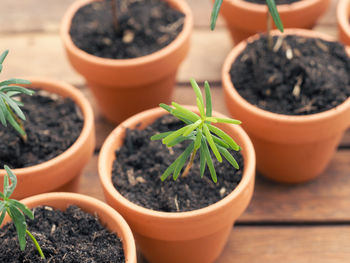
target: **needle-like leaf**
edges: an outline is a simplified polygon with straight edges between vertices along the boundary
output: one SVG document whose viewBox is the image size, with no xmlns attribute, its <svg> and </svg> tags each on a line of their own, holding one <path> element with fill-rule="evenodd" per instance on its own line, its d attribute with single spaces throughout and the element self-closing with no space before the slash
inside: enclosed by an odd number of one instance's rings
<svg viewBox="0 0 350 263">
<path fill-rule="evenodd" d="M 212 117 L 212 103 L 211 98 L 210 87 L 208 81 L 205 81 L 204 84 L 205 91 L 206 103 L 206 116 L 208 117 Z"/>
<path fill-rule="evenodd" d="M 222 5 L 223 0 L 215 0 L 213 8 L 211 15 L 211 21 L 210 26 L 211 30 L 214 30 L 216 25 L 216 20 L 217 20 L 221 5 Z"/>
<path fill-rule="evenodd" d="M 282 22 L 276 6 L 276 4 L 274 0 L 266 0 L 267 5 L 270 13 L 274 21 L 277 28 L 282 32 L 284 31 L 283 23 Z"/>
</svg>

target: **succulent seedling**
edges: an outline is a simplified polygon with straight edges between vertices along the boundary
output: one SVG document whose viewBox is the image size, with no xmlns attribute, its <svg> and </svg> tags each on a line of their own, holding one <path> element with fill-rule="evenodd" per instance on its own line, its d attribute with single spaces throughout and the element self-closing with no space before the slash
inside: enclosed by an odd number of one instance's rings
<svg viewBox="0 0 350 263">
<path fill-rule="evenodd" d="M 27 136 L 23 126 L 22 120 L 25 120 L 25 116 L 22 111 L 20 107 L 24 105 L 21 102 L 14 99 L 13 96 L 23 93 L 29 95 L 33 95 L 34 91 L 25 88 L 17 85 L 27 85 L 31 83 L 26 80 L 14 78 L 0 82 L 0 122 L 6 127 L 8 121 L 20 135 L 24 141 L 27 141 Z M 8 53 L 8 49 L 0 55 L 0 74 L 3 67 L 3 63 Z"/>
<path fill-rule="evenodd" d="M 275 0 L 266 0 L 266 3 L 268 7 L 267 22 L 267 27 L 268 45 L 271 50 L 272 48 L 272 44 L 271 27 L 272 27 L 271 18 L 273 19 L 275 24 L 278 29 L 282 32 L 284 31 L 283 23 L 282 22 L 276 6 Z M 213 7 L 213 9 L 211 15 L 211 22 L 210 24 L 211 30 L 214 30 L 216 25 L 216 20 L 217 20 L 221 5 L 222 5 L 223 0 L 215 0 Z"/>
<path fill-rule="evenodd" d="M 17 184 L 17 179 L 15 175 L 6 164 L 4 167 L 7 173 L 4 177 L 3 192 L 0 192 L 0 209 L 0 226 L 5 218 L 6 213 L 10 216 L 15 226 L 17 232 L 20 248 L 23 252 L 26 246 L 26 235 L 28 235 L 33 242 L 40 255 L 42 259 L 46 259 L 42 251 L 40 246 L 34 236 L 29 232 L 25 219 L 25 215 L 29 217 L 30 219 L 34 219 L 34 214 L 30 209 L 20 202 L 16 200 L 9 198 L 15 189 Z M 10 184 L 9 180 L 10 178 L 11 184 Z"/>
<path fill-rule="evenodd" d="M 184 141 L 192 141 L 185 150 L 164 172 L 161 177 L 162 182 L 170 175 L 173 174 L 173 180 L 177 179 L 188 158 L 190 159 L 181 176 L 186 176 L 192 165 L 197 152 L 199 150 L 200 162 L 200 174 L 202 178 L 207 165 L 212 179 L 216 184 L 217 178 L 212 158 L 209 150 L 209 146 L 218 161 L 222 163 L 222 156 L 227 159 L 230 164 L 237 169 L 239 169 L 238 164 L 234 158 L 228 150 L 240 151 L 240 148 L 237 144 L 230 136 L 220 129 L 211 123 L 223 123 L 240 124 L 241 121 L 227 118 L 212 117 L 212 106 L 210 88 L 208 81 L 204 82 L 205 94 L 205 107 L 201 91 L 195 80 L 190 81 L 196 95 L 196 99 L 199 115 L 172 101 L 172 107 L 165 104 L 160 104 L 161 107 L 187 125 L 175 131 L 171 131 L 158 134 L 151 137 L 151 140 L 160 140 L 168 147 L 174 146 Z"/>
</svg>

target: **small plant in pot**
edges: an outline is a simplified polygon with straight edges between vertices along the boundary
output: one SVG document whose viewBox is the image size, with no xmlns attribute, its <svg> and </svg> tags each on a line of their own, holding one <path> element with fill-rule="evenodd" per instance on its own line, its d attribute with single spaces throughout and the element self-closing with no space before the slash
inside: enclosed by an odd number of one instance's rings
<svg viewBox="0 0 350 263">
<path fill-rule="evenodd" d="M 82 0 L 74 3 L 67 11 L 62 21 L 61 28 L 61 37 L 69 59 L 72 65 L 86 80 L 87 86 L 91 89 L 103 115 L 110 121 L 119 123 L 128 117 L 143 110 L 157 106 L 161 101 L 170 102 L 175 81 L 177 69 L 185 57 L 188 51 L 193 24 L 191 11 L 186 2 L 182 0 L 169 1 L 151 0 L 134 1 L 126 0 L 110 0 L 102 1 Z"/>
<path fill-rule="evenodd" d="M 121 262 L 127 262 L 136 263 L 136 250 L 132 232 L 123 218 L 115 210 L 99 200 L 79 194 L 65 193 L 51 193 L 38 195 L 19 201 L 9 198 L 16 186 L 16 177 L 9 168 L 5 166 L 12 183 L 5 177 L 3 194 L 0 191 L 0 222 L 1 230 L 0 239 L 1 243 L 0 252 L 0 262 L 7 262 Z M 33 241 L 26 244 L 26 235 Z M 26 216 L 33 220 L 26 221 Z M 19 242 L 21 251 L 17 248 Z"/>
<path fill-rule="evenodd" d="M 271 12 L 271 4 L 275 0 L 262 1 L 264 0 L 215 0 L 215 3 L 222 2 L 221 13 L 231 34 L 234 43 L 236 44 L 254 34 L 259 33 L 266 32 L 269 26 L 266 22 L 269 11 Z M 277 9 L 285 28 L 299 28 L 310 29 L 315 25 L 318 18 L 327 10 L 330 0 L 302 0 L 298 1 L 292 0 L 276 0 Z M 265 4 L 266 2 L 268 5 L 268 9 Z"/>
<path fill-rule="evenodd" d="M 274 34 L 272 49 L 268 48 L 266 36 L 256 35 L 237 45 L 226 58 L 222 72 L 223 84 L 226 103 L 231 115 L 243 121 L 243 126 L 252 140 L 257 153 L 257 169 L 267 177 L 280 182 L 293 183 L 305 182 L 312 179 L 321 174 L 329 162 L 344 132 L 350 125 L 349 117 L 350 109 L 350 85 L 349 78 L 350 62 L 348 50 L 328 36 L 317 32 L 299 29 L 289 29 L 282 35 L 274 30 Z"/>
<path fill-rule="evenodd" d="M 29 80 L 15 79 L 6 80 L 1 82 L 0 101 L 0 118 L 1 122 L 0 133 L 3 143 L 0 148 L 0 166 L 7 165 L 18 175 L 19 185 L 13 194 L 14 198 L 21 198 L 36 194 L 60 189 L 68 191 L 77 191 L 81 171 L 93 153 L 95 141 L 94 132 L 93 112 L 89 103 L 80 92 L 70 85 L 61 82 L 39 78 L 29 78 Z M 0 186 L 7 171 L 0 169 Z M 4 52 L 2 56 L 2 63 L 8 52 Z M 26 121 L 22 120 L 26 117 Z"/>
<path fill-rule="evenodd" d="M 104 143 L 99 156 L 99 173 L 107 202 L 124 216 L 132 229 L 137 243 L 147 259 L 152 262 L 212 262 L 221 254 L 234 222 L 248 205 L 252 195 L 254 184 L 255 167 L 254 150 L 249 139 L 243 130 L 232 123 L 240 123 L 216 112 L 212 112 L 209 85 L 205 84 L 206 106 L 196 82 L 192 80 L 191 82 L 196 93 L 198 108 L 186 107 L 173 103 L 173 107 L 161 104 L 162 108 L 157 108 L 142 112 L 125 121 L 112 132 Z M 171 175 L 177 180 L 165 179 Z M 160 139 L 171 148 L 161 144 Z M 178 118 L 170 117 L 169 112 Z M 213 150 L 211 155 L 209 148 Z M 236 152 L 231 150 L 241 150 Z"/>
</svg>

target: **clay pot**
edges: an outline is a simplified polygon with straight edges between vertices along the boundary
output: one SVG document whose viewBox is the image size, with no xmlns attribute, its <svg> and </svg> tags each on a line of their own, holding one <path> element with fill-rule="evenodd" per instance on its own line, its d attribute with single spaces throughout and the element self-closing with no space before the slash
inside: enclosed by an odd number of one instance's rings
<svg viewBox="0 0 350 263">
<path fill-rule="evenodd" d="M 189 49 L 190 41 L 190 36 L 193 25 L 193 21 L 190 8 L 184 0 L 167 0 L 171 6 L 179 10 L 185 14 L 184 26 L 182 31 L 173 42 L 164 48 L 154 53 L 141 57 L 129 59 L 109 59 L 97 57 L 87 53 L 81 50 L 73 43 L 69 33 L 72 19 L 77 10 L 92 0 L 82 0 L 74 3 L 67 11 L 61 24 L 60 33 L 69 60 L 77 72 L 83 75 L 96 100 L 103 115 L 112 122 L 119 123 L 128 117 L 146 109 L 158 106 L 160 102 L 170 103 L 178 67 L 185 57 Z"/>
<path fill-rule="evenodd" d="M 100 153 L 98 164 L 99 174 L 107 203 L 121 213 L 132 229 L 137 244 L 146 258 L 153 263 L 176 263 L 213 262 L 221 253 L 231 231 L 235 220 L 241 215 L 248 205 L 253 194 L 255 171 L 255 153 L 249 138 L 242 128 L 234 125 L 224 124 L 217 125 L 234 138 L 241 147 L 244 160 L 244 168 L 242 180 L 235 190 L 222 200 L 205 208 L 187 212 L 160 212 L 144 208 L 133 203 L 122 196 L 112 184 L 112 164 L 115 159 L 115 150 L 122 146 L 126 128 L 134 128 L 143 129 L 161 116 L 168 113 L 160 108 L 154 108 L 140 113 L 128 119 L 118 126 L 108 137 L 104 143 Z M 224 115 L 214 112 L 212 116 L 222 116 Z M 196 108 L 190 107 L 191 111 Z"/>
<path fill-rule="evenodd" d="M 338 37 L 340 41 L 347 45 L 350 45 L 350 26 L 349 22 L 350 16 L 349 18 L 350 10 L 350 4 L 349 0 L 341 0 L 338 2 L 337 9 L 337 14 L 336 12 L 337 19 L 338 33 Z"/>
<path fill-rule="evenodd" d="M 238 44 L 229 54 L 225 61 L 222 72 L 223 85 L 226 104 L 231 115 L 242 121 L 242 125 L 249 135 L 253 142 L 257 155 L 257 170 L 261 172 L 264 176 L 279 182 L 292 183 L 298 183 L 310 180 L 321 174 L 325 170 L 337 147 L 345 130 L 350 126 L 350 98 L 340 105 L 330 110 L 320 113 L 302 116 L 292 116 L 273 113 L 259 108 L 251 104 L 241 97 L 232 84 L 229 72 L 231 67 L 235 60 L 245 48 L 247 43 L 258 39 L 260 35 L 256 35 Z M 299 29 L 301 30 L 287 30 L 285 34 L 294 34 L 306 37 L 320 38 L 331 41 L 331 37 L 318 32 Z M 275 30 L 273 34 L 279 34 Z"/>
<path fill-rule="evenodd" d="M 131 231 L 127 223 L 119 213 L 103 202 L 94 198 L 80 194 L 70 193 L 47 193 L 30 197 L 20 201 L 30 208 L 33 208 L 39 206 L 50 206 L 56 209 L 65 210 L 71 205 L 75 205 L 81 208 L 83 211 L 93 215 L 97 215 L 102 225 L 111 231 L 117 234 L 122 241 L 126 262 L 131 263 L 136 263 L 136 249 L 134 239 Z M 11 220 L 7 215 L 3 223 L 4 225 Z M 16 185 L 20 187 L 20 184 Z"/>
<path fill-rule="evenodd" d="M 95 129 L 93 112 L 90 104 L 81 92 L 72 86 L 63 82 L 42 78 L 26 78 L 33 83 L 27 87 L 35 87 L 66 97 L 70 97 L 80 107 L 84 120 L 84 124 L 80 135 L 77 139 L 74 144 L 61 154 L 50 160 L 33 166 L 22 168 L 12 169 L 16 175 L 18 180 L 18 185 L 12 196 L 15 199 L 19 199 L 37 194 L 53 191 L 78 191 L 79 179 L 83 168 L 87 164 L 93 153 L 95 145 Z M 0 169 L 0 189 L 2 189 L 4 175 L 7 172 L 3 169 Z"/>
<path fill-rule="evenodd" d="M 232 37 L 234 43 L 237 43 L 258 32 L 266 32 L 267 18 L 267 11 L 268 9 L 266 4 L 258 4 L 247 2 L 243 0 L 223 0 L 222 6 L 220 12 L 225 20 Z M 330 0 L 303 0 L 289 4 L 285 4 L 277 6 L 281 19 L 285 28 L 301 28 L 310 29 L 315 25 L 318 18 L 327 10 Z"/>
</svg>

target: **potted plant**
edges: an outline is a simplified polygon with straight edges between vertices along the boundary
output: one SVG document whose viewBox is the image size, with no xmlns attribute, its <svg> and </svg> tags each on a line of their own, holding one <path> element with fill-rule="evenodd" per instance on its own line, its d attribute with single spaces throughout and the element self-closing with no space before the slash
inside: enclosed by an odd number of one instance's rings
<svg viewBox="0 0 350 263">
<path fill-rule="evenodd" d="M 183 26 L 182 30 L 172 42 L 159 50 L 147 55 L 137 57 L 120 59 L 104 58 L 89 54 L 76 46 L 73 41 L 70 32 L 72 25 L 72 20 L 78 11 L 90 4 L 105 3 L 88 0 L 82 0 L 74 3 L 67 11 L 62 20 L 60 31 L 61 36 L 68 58 L 72 65 L 86 80 L 87 85 L 91 90 L 94 95 L 103 115 L 110 121 L 119 123 L 123 120 L 132 115 L 143 110 L 154 107 L 163 101 L 170 103 L 177 70 L 180 64 L 187 54 L 189 47 L 191 30 L 193 26 L 192 15 L 190 9 L 184 0 L 180 0 L 164 1 L 176 10 L 184 14 Z M 111 30 L 110 36 L 117 37 L 128 44 L 137 34 L 131 32 L 127 30 L 115 30 L 115 20 L 110 19 L 109 22 L 99 22 L 109 27 L 105 31 Z M 132 17 L 126 18 L 118 14 L 119 24 L 123 24 L 122 18 L 127 20 L 128 25 L 135 23 L 135 19 L 138 15 Z M 107 17 L 112 15 L 109 10 L 121 12 L 124 7 L 116 8 L 107 7 L 106 14 L 99 17 Z M 174 24 L 163 27 L 163 31 L 173 27 L 177 28 L 179 23 L 175 22 Z M 113 47 L 113 40 L 105 40 Z M 106 1 L 106 5 L 113 4 L 115 1 Z M 157 11 L 155 16 L 159 16 L 162 12 Z M 150 43 L 146 43 L 141 46 L 148 47 Z M 138 2 L 137 5 L 144 5 L 143 2 Z M 99 24 L 98 20 L 90 23 Z M 92 39 L 104 39 L 102 37 Z M 139 23 L 140 27 L 144 23 Z M 148 16 L 143 18 L 147 20 Z"/>
<path fill-rule="evenodd" d="M 136 263 L 136 249 L 132 233 L 128 225 L 119 213 L 104 203 L 96 199 L 79 194 L 69 193 L 50 193 L 33 196 L 25 199 L 20 202 L 10 198 L 11 194 L 16 186 L 16 177 L 6 165 L 5 168 L 11 180 L 11 185 L 6 174 L 4 178 L 4 190 L 0 195 L 0 225 L 7 235 L 2 235 L 0 239 L 8 241 L 3 243 L 1 257 L 5 260 L 11 260 L 16 261 L 25 258 L 31 262 L 37 262 L 40 258 L 48 260 L 62 261 L 65 257 L 68 262 L 74 252 L 74 260 L 89 260 L 90 251 L 96 252 L 101 254 L 97 256 L 93 255 L 95 260 L 99 260 L 99 262 L 107 262 L 125 258 L 125 262 Z M 12 242 L 11 225 L 4 226 L 11 221 L 14 223 L 22 252 L 17 251 L 17 242 Z M 26 248 L 26 235 L 28 235 L 35 244 L 35 248 Z M 72 251 L 72 247 L 74 250 L 85 249 L 79 255 L 79 251 Z M 24 215 L 28 216 L 32 221 L 27 222 Z M 119 251 L 119 245 L 121 241 L 123 251 Z M 84 224 L 88 224 L 88 231 L 86 231 Z M 64 242 L 64 244 L 57 244 L 51 242 Z M 96 235 L 93 237 L 85 238 L 90 235 Z M 113 258 L 108 258 L 113 253 L 119 254 L 113 254 Z M 59 216 L 59 222 L 62 224 L 56 224 Z M 106 248 L 114 252 L 105 251 Z M 11 250 L 4 251 L 4 249 L 9 249 L 9 246 Z M 34 253 L 35 249 L 40 253 Z M 68 232 L 67 227 L 71 227 Z M 103 243 L 104 247 L 99 247 Z M 11 247 L 14 243 L 16 247 Z M 107 232 L 104 228 L 108 228 Z"/>
<path fill-rule="evenodd" d="M 349 60 L 348 54 L 340 44 L 331 42 L 332 38 L 324 34 L 308 30 L 296 29 L 289 29 L 283 36 L 274 31 L 275 38 L 272 51 L 264 47 L 262 36 L 255 35 L 237 45 L 226 58 L 222 71 L 222 78 L 226 104 L 231 115 L 242 120 L 243 126 L 252 140 L 257 153 L 257 168 L 264 176 L 280 182 L 293 183 L 305 182 L 312 179 L 322 173 L 327 166 L 345 130 L 349 127 L 350 101 L 347 80 Z M 245 81 L 238 84 L 232 81 L 232 76 L 248 76 L 242 68 L 246 68 L 247 63 L 252 63 L 255 73 L 248 77 L 260 83 L 252 84 Z M 251 90 L 255 97 L 264 96 L 266 100 L 259 102 L 252 102 L 242 95 L 242 89 Z M 262 109 L 268 104 L 281 107 L 288 106 L 292 113 L 286 113 Z M 287 38 L 306 43 L 303 51 L 299 45 L 291 47 L 291 43 L 287 43 Z M 242 59 L 243 52 L 250 46 L 249 50 L 256 55 L 257 60 L 249 56 Z M 261 56 L 277 70 L 264 67 L 259 59 Z M 287 91 L 276 102 L 269 99 L 283 91 Z M 242 66 L 240 73 L 233 69 L 232 65 Z M 266 55 L 254 53 L 266 50 Z M 259 49 L 255 47 L 254 43 L 260 43 Z M 310 50 L 311 46 L 312 52 L 304 53 L 305 49 Z M 265 81 L 257 76 L 265 75 Z M 290 104 L 285 101 L 294 101 L 296 104 Z M 285 66 L 278 63 L 285 60 Z M 319 102 L 324 100 L 328 102 L 324 104 Z M 279 61 L 276 65 L 272 61 Z M 236 92 L 239 85 L 240 91 Z M 303 64 L 303 60 L 309 61 Z"/>
<path fill-rule="evenodd" d="M 100 179 L 107 202 L 121 213 L 129 224 L 134 233 L 135 239 L 142 252 L 150 262 L 212 262 L 218 257 L 223 249 L 235 221 L 246 208 L 252 196 L 254 186 L 255 164 L 254 150 L 248 137 L 242 129 L 231 124 L 236 122 L 232 120 L 227 120 L 224 115 L 216 112 L 211 113 L 209 86 L 206 83 L 206 110 L 198 87 L 194 81 L 191 82 L 196 92 L 199 110 L 189 106 L 185 108 L 175 103 L 175 108 L 164 105 L 160 108 L 151 109 L 138 114 L 128 119 L 118 126 L 108 137 L 104 143 L 99 156 L 98 166 Z M 209 143 L 209 134 L 201 125 L 206 123 L 214 122 L 220 120 L 214 124 L 229 136 L 233 137 L 241 148 L 243 171 L 241 180 L 232 192 L 226 191 L 227 196 L 208 206 L 201 205 L 199 209 L 182 212 L 179 207 L 189 205 L 189 201 L 179 199 L 180 193 L 187 193 L 190 186 L 186 186 L 188 180 L 196 180 L 204 185 L 198 187 L 205 192 L 198 195 L 201 201 L 209 199 L 209 191 L 206 185 L 224 192 L 223 183 L 225 173 L 230 180 L 234 180 L 233 172 L 238 171 L 230 166 L 235 164 L 232 159 L 221 174 L 216 176 L 213 165 L 208 163 L 211 159 L 208 154 L 200 154 L 201 164 L 194 167 L 187 173 L 192 163 L 198 140 L 191 136 L 206 136 L 201 140 L 208 141 L 209 146 L 218 143 L 232 149 L 227 143 L 222 143 L 221 138 L 229 139 L 211 127 L 210 130 L 221 135 L 218 142 L 214 135 L 214 142 Z M 170 154 L 186 138 L 191 142 L 181 155 L 174 155 L 175 163 L 168 159 L 168 153 L 163 162 L 154 161 L 164 156 L 164 152 L 157 154 L 158 150 L 149 154 L 152 158 L 145 156 L 140 160 L 136 161 L 136 155 L 130 155 L 129 162 L 117 162 L 122 156 L 121 152 L 115 154 L 116 149 L 120 150 L 124 143 L 132 148 L 143 144 L 136 136 L 134 142 L 126 137 L 128 132 L 135 133 L 146 131 L 157 123 L 161 123 L 165 128 L 166 133 L 153 135 L 153 139 L 159 139 L 163 138 L 163 142 L 170 146 L 177 145 L 169 149 Z M 168 199 L 173 212 L 156 211 L 142 206 L 128 200 L 125 195 L 139 194 L 142 198 L 152 189 L 142 184 L 148 180 L 159 194 L 153 193 L 155 200 L 164 195 L 164 201 Z M 117 170 L 116 177 L 121 177 L 119 169 L 127 171 L 126 179 L 130 180 L 135 190 L 121 194 L 121 188 L 116 189 L 115 184 L 112 180 L 112 170 Z M 167 131 L 167 122 L 171 127 L 173 123 L 166 120 L 157 121 L 161 117 L 168 114 L 167 110 L 185 122 L 187 126 L 174 132 Z M 175 192 L 175 197 L 168 196 L 166 192 L 170 192 L 170 188 L 160 189 L 166 184 L 184 189 Z M 210 171 L 202 178 L 204 169 L 206 160 Z M 148 163 L 150 169 L 137 168 L 141 163 Z M 163 182 L 171 173 L 176 181 L 167 180 Z M 157 150 L 163 144 L 152 141 Z M 179 172 L 183 166 L 183 175 L 179 178 Z M 200 201 L 191 201 L 191 204 L 198 205 Z M 226 158 L 231 158 L 221 152 L 222 148 L 219 152 Z M 134 168 L 125 165 L 135 163 Z M 168 169 L 159 169 L 159 165 L 165 168 L 169 165 Z M 196 114 L 190 111 L 200 113 L 201 118 Z M 239 149 L 233 143 L 232 148 Z M 202 132 L 195 128 L 202 127 Z M 184 167 L 189 157 L 189 164 Z M 144 191 L 138 191 L 140 186 Z M 140 152 L 139 148 L 133 151 Z M 230 183 L 224 186 L 230 187 Z M 203 148 L 197 151 L 202 152 Z"/>
<path fill-rule="evenodd" d="M 77 191 L 80 173 L 93 154 L 95 142 L 94 120 L 92 108 L 89 103 L 82 93 L 70 85 L 61 82 L 43 78 L 27 78 L 30 80 L 17 85 L 23 85 L 33 90 L 37 88 L 64 98 L 69 98 L 75 102 L 70 104 L 74 111 L 75 103 L 79 108 L 77 118 L 79 118 L 82 126 L 80 134 L 78 130 L 74 131 L 78 136 L 74 143 L 60 154 L 47 160 L 46 159 L 52 156 L 45 152 L 46 148 L 38 148 L 37 139 L 43 138 L 47 140 L 60 141 L 64 144 L 65 138 L 61 138 L 62 134 L 67 134 L 67 123 L 61 124 L 57 127 L 58 120 L 45 119 L 50 125 L 57 128 L 59 133 L 57 139 L 50 139 L 51 131 L 46 130 L 47 126 L 43 129 L 41 126 L 42 113 L 49 110 L 45 109 L 32 111 L 36 116 L 35 123 L 30 127 L 39 126 L 39 130 L 26 130 L 34 136 L 28 136 L 28 141 L 26 142 L 21 138 L 15 130 L 4 129 L 1 136 L 6 142 L 1 149 L 1 157 L 0 162 L 5 162 L 1 165 L 7 164 L 11 167 L 17 165 L 17 161 L 22 161 L 35 160 L 32 155 L 32 150 L 36 149 L 38 156 L 43 158 L 40 163 L 22 167 L 15 167 L 14 172 L 17 174 L 19 185 L 13 194 L 14 198 L 18 199 L 37 194 L 55 190 Z M 12 96 L 18 91 L 11 91 L 12 95 L 7 91 L 8 87 L 14 88 L 13 83 L 18 83 L 17 79 L 13 79 L 1 82 L 2 98 Z M 0 185 L 2 184 L 3 178 L 6 173 L 5 169 L 0 169 Z M 12 104 L 24 104 L 13 100 Z M 64 112 L 71 110 L 63 108 L 59 110 Z M 24 127 L 31 124 L 26 120 Z M 45 94 L 44 100 L 50 100 Z M 45 140 L 39 145 L 46 145 Z M 9 138 L 14 139 L 10 143 Z M 58 111 L 57 108 L 52 111 Z M 28 116 L 28 112 L 24 114 Z"/>
<path fill-rule="evenodd" d="M 234 43 L 238 43 L 243 40 L 254 34 L 267 31 L 267 22 L 266 24 L 268 9 L 264 2 L 265 1 L 226 0 L 222 0 L 222 5 L 221 12 L 231 34 Z M 277 8 L 283 22 L 285 28 L 300 28 L 311 29 L 315 24 L 318 18 L 326 11 L 330 1 L 328 0 L 311 0 L 289 1 L 277 1 Z M 267 3 L 272 1 L 268 0 Z"/>
<path fill-rule="evenodd" d="M 342 0 L 338 2 L 337 7 L 337 11 L 336 11 L 338 31 L 338 37 L 340 41 L 347 45 L 350 45 L 350 34 L 349 15 L 349 1 L 345 0 Z"/>
</svg>

